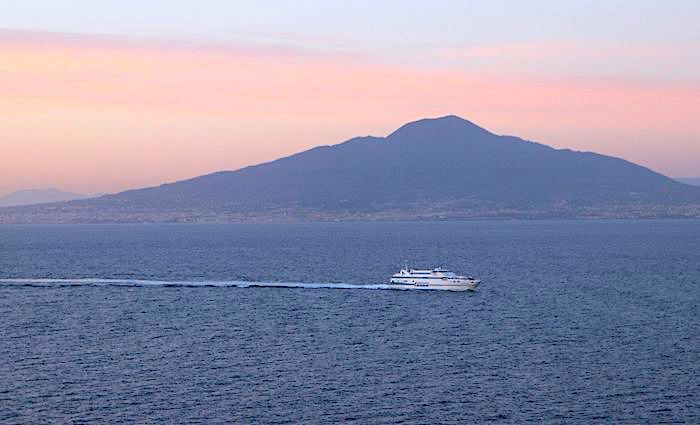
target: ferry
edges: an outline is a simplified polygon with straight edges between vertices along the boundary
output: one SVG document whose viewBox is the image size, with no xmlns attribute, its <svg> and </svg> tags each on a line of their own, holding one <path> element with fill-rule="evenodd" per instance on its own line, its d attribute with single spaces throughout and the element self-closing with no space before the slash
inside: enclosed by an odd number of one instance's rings
<svg viewBox="0 0 700 425">
<path fill-rule="evenodd" d="M 451 271 L 440 267 L 432 269 L 417 269 L 409 268 L 407 264 L 399 273 L 393 275 L 390 280 L 390 285 L 400 285 L 408 289 L 426 289 L 449 290 L 459 291 L 474 290 L 478 287 L 481 281 L 472 277 L 458 275 Z"/>
</svg>

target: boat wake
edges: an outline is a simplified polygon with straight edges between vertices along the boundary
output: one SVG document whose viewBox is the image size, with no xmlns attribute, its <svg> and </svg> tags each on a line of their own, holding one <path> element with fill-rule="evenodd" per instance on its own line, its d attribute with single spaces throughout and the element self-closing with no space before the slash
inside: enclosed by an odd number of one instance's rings
<svg viewBox="0 0 700 425">
<path fill-rule="evenodd" d="M 292 288 L 315 289 L 353 289 L 376 290 L 441 290 L 404 285 L 378 284 L 323 283 L 285 282 L 220 281 L 169 281 L 155 280 L 90 278 L 68 279 L 30 278 L 26 279 L 0 279 L 0 286 L 52 287 L 103 286 L 130 287 L 226 287 L 249 288 Z"/>
</svg>

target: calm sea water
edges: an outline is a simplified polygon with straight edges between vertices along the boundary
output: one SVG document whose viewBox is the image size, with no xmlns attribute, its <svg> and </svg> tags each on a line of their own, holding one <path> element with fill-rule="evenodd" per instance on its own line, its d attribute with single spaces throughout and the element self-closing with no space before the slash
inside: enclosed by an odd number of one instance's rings
<svg viewBox="0 0 700 425">
<path fill-rule="evenodd" d="M 0 423 L 484 423 L 700 423 L 700 221 L 373 223 L 280 225 L 188 225 L 0 226 Z M 483 278 L 484 284 L 474 293 L 367 290 L 362 285 L 382 283 L 406 260 L 417 266 L 444 266 Z M 233 287 L 235 281 L 312 283 L 300 288 Z M 332 284 L 352 289 L 325 289 Z"/>
</svg>

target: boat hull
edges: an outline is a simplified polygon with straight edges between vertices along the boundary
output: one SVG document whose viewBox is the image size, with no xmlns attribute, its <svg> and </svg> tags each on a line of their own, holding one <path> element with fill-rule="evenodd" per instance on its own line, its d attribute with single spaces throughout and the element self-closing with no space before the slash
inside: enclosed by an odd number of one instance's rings
<svg viewBox="0 0 700 425">
<path fill-rule="evenodd" d="M 398 287 L 396 289 L 436 290 L 463 291 L 474 291 L 479 285 L 480 281 L 456 282 L 404 282 L 393 280 L 387 285 Z"/>
</svg>

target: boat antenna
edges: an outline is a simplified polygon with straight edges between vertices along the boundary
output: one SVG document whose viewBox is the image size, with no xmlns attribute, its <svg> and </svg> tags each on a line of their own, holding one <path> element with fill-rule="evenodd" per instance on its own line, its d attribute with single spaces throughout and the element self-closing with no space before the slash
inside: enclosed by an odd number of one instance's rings
<svg viewBox="0 0 700 425">
<path fill-rule="evenodd" d="M 409 268 L 408 270 L 408 260 L 405 260 L 405 269 L 408 273 Z"/>
</svg>

